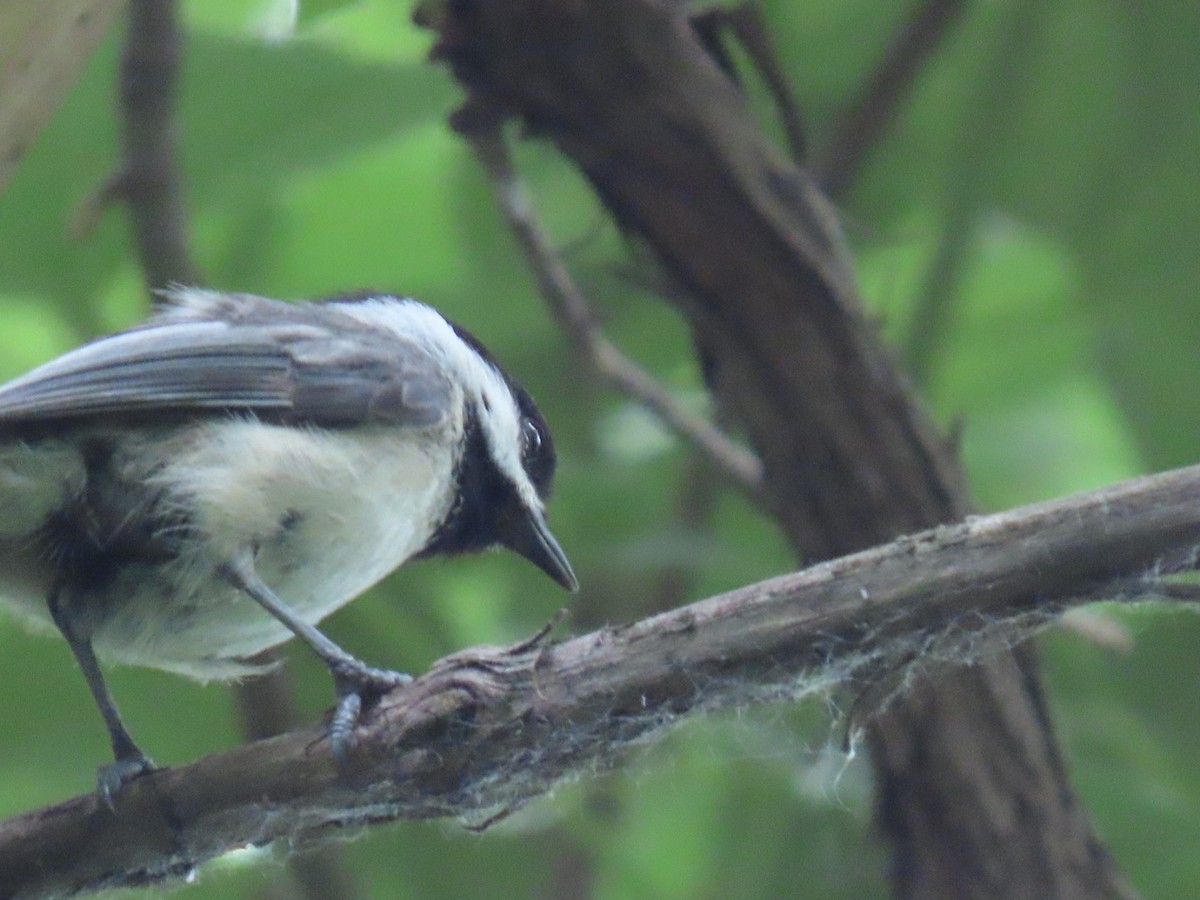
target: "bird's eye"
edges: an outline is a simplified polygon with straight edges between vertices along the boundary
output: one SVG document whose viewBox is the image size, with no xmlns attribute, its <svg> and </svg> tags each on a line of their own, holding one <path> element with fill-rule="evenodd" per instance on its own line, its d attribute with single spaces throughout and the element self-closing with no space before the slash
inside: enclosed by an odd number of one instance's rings
<svg viewBox="0 0 1200 900">
<path fill-rule="evenodd" d="M 542 435 L 536 423 L 529 419 L 525 419 L 522 424 L 522 432 L 521 436 L 522 450 L 522 456 L 527 458 L 538 453 L 542 446 L 543 440 Z"/>
</svg>

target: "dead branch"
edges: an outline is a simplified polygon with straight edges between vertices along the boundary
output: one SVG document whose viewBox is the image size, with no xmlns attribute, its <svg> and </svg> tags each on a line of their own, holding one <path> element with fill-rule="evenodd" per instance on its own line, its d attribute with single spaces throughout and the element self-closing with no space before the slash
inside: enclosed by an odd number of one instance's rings
<svg viewBox="0 0 1200 900">
<path fill-rule="evenodd" d="M 473 648 L 445 658 L 410 686 L 396 690 L 368 715 L 360 731 L 358 751 L 343 772 L 336 770 L 322 726 L 312 726 L 142 777 L 121 794 L 112 813 L 90 794 L 0 823 L 0 898 L 68 896 L 120 885 L 142 885 L 183 877 L 203 862 L 232 849 L 393 820 L 453 816 L 479 821 L 517 807 L 563 780 L 614 764 L 630 746 L 654 740 L 685 715 L 770 701 L 790 700 L 850 684 L 857 690 L 872 682 L 947 662 L 968 663 L 1023 639 L 1064 610 L 1098 598 L 1143 600 L 1164 574 L 1193 567 L 1200 542 L 1200 465 L 1054 501 L 945 526 L 645 619 L 544 646 L 529 642 L 512 648 Z M 1167 601 L 1195 605 L 1195 591 L 1174 591 Z"/>
<path fill-rule="evenodd" d="M 584 295 L 552 247 L 537 218 L 528 189 L 515 170 L 507 143 L 498 123 L 488 120 L 487 115 L 473 116 L 459 114 L 455 125 L 466 136 L 490 181 L 499 206 L 534 275 L 554 319 L 591 367 L 621 392 L 649 410 L 665 426 L 703 456 L 717 470 L 752 497 L 762 489 L 761 464 L 748 449 L 734 441 L 711 422 L 685 408 L 668 389 L 620 351 L 602 332 Z"/>
<path fill-rule="evenodd" d="M 868 156 L 901 113 L 927 63 L 941 47 L 966 10 L 967 4 L 962 0 L 925 0 L 897 33 L 877 66 L 834 124 L 833 135 L 813 165 L 817 180 L 831 197 L 842 197 L 857 178 Z"/>
<path fill-rule="evenodd" d="M 668 296 L 688 321 L 723 420 L 735 423 L 763 465 L 764 503 L 802 560 L 832 558 L 966 516 L 972 505 L 955 449 L 931 420 L 863 307 L 837 214 L 809 172 L 792 165 L 762 132 L 739 89 L 698 38 L 686 5 L 668 0 L 475 0 L 468 4 L 422 3 L 415 15 L 438 34 L 431 56 L 447 63 L 466 91 L 467 105 L 519 120 L 532 133 L 551 142 L 587 177 L 616 222 L 654 257 L 672 291 Z M 876 784 L 877 829 L 892 847 L 892 888 L 897 897 L 1133 896 L 1071 786 L 1039 679 L 1035 654 L 1025 645 L 974 666 L 956 668 L 922 680 L 874 721 L 868 735 Z M 930 0 L 925 9 L 954 11 L 953 0 Z M 880 108 L 885 117 L 896 109 L 902 90 Z"/>
<path fill-rule="evenodd" d="M 735 65 L 722 41 L 722 33 L 726 31 L 736 38 L 771 95 L 792 161 L 799 164 L 805 160 L 808 141 L 804 124 L 793 88 L 779 57 L 773 36 L 766 22 L 759 0 L 747 0 L 735 6 L 717 6 L 701 10 L 692 17 L 693 27 L 697 29 L 701 40 L 726 72 L 735 73 Z"/>
</svg>

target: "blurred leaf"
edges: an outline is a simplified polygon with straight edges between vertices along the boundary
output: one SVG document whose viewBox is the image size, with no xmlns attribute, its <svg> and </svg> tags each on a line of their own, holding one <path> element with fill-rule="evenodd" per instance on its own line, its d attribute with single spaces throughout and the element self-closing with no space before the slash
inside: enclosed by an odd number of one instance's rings
<svg viewBox="0 0 1200 900">
<path fill-rule="evenodd" d="M 303 25 L 313 21 L 329 13 L 344 9 L 355 5 L 360 0 L 298 0 L 299 10 L 298 22 Z"/>
<path fill-rule="evenodd" d="M 440 120 L 450 99 L 446 85 L 429 67 L 370 64 L 345 60 L 321 47 L 299 43 L 274 46 L 198 35 L 189 42 L 181 116 L 187 194 L 197 215 L 213 207 L 230 208 L 276 191 L 289 180 L 420 125 Z M 86 240 L 68 230 L 80 204 L 104 183 L 116 163 L 116 135 L 110 99 L 114 91 L 115 46 L 110 42 L 91 64 L 88 73 L 14 179 L 0 209 L 0 290 L 56 296 L 72 307 L 110 279 L 127 252 L 119 210 L 112 210 Z"/>
<path fill-rule="evenodd" d="M 9 0 L 0 12 L 0 114 L 0 194 L 4 189 L 13 173 L 80 74 L 82 68 L 105 33 L 121 5 L 117 0 Z"/>
</svg>

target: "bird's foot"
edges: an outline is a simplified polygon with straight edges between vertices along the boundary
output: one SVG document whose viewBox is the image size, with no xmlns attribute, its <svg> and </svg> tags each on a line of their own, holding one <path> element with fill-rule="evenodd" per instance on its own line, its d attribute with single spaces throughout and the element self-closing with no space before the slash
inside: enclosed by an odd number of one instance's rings
<svg viewBox="0 0 1200 900">
<path fill-rule="evenodd" d="M 394 688 L 412 682 L 412 676 L 398 672 L 371 667 L 353 658 L 334 663 L 331 667 L 337 694 L 337 701 L 329 727 L 329 733 L 333 755 L 338 763 L 344 763 L 357 743 L 355 730 L 363 709 Z"/>
<path fill-rule="evenodd" d="M 153 771 L 157 768 L 149 758 L 139 752 L 137 754 L 123 757 L 100 767 L 97 774 L 97 796 L 111 810 L 115 810 L 115 799 L 124 786 L 139 777 Z"/>
</svg>

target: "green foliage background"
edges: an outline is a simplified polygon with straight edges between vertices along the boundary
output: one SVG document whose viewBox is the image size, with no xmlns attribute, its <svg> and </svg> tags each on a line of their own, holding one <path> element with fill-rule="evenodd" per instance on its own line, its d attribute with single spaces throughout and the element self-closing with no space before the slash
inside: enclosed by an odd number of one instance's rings
<svg viewBox="0 0 1200 900">
<path fill-rule="evenodd" d="M 967 465 L 982 506 L 998 509 L 1196 460 L 1200 439 L 1199 284 L 1200 4 L 1021 1 L 972 5 L 842 206 L 866 292 L 890 334 L 913 357 L 935 409 L 948 427 L 962 417 Z M 782 540 L 643 415 L 581 373 L 541 307 L 470 156 L 444 123 L 459 94 L 445 73 L 424 63 L 429 37 L 409 25 L 409 4 L 393 0 L 305 3 L 294 39 L 263 40 L 268 17 L 242 0 L 189 0 L 182 142 L 196 259 L 212 285 L 296 298 L 367 286 L 415 294 L 469 325 L 529 385 L 553 424 L 564 460 L 551 518 L 583 581 L 572 628 L 623 620 L 661 603 L 696 598 L 792 567 Z M 375 829 L 344 847 L 369 897 L 574 896 L 585 886 L 598 897 L 865 897 L 883 893 L 885 856 L 870 838 L 870 790 L 864 762 L 840 755 L 836 696 L 826 706 L 758 710 L 684 726 L 662 745 L 632 753 L 627 770 L 572 784 L 480 837 L 447 823 L 406 823 Z M 1148 897 L 1192 897 L 1200 880 L 1200 718 L 1195 715 L 1200 625 L 1193 615 L 1144 609 L 1101 611 L 1134 636 L 1126 653 L 1057 628 L 1042 640 L 1054 709 L 1078 787 L 1122 863 Z M 112 35 L 0 200 L 0 377 L 10 377 L 93 335 L 135 321 L 146 309 L 122 211 L 111 208 L 83 235 L 81 207 L 115 165 L 114 75 L 120 35 Z M 525 636 L 567 600 L 521 560 L 498 556 L 408 567 L 328 623 L 334 637 L 370 662 L 415 671 L 457 647 Z M 8 814 L 88 790 L 107 741 L 63 643 L 30 636 L 0 618 L 0 813 Z M 641 293 L 626 251 L 586 189 L 547 147 L 525 144 L 520 155 L 547 221 L 606 319 L 610 334 L 665 381 L 702 402 L 685 334 L 663 304 Z M 913 4 L 865 0 L 768 0 L 765 6 L 817 147 Z M 180 762 L 239 741 L 229 692 L 152 672 L 116 670 L 111 681 L 135 735 L 162 765 Z M 278 854 L 248 851 L 208 866 L 182 897 L 226 897 L 284 876 Z M 330 701 L 327 677 L 304 653 L 288 653 L 305 711 L 314 718 Z"/>
</svg>

